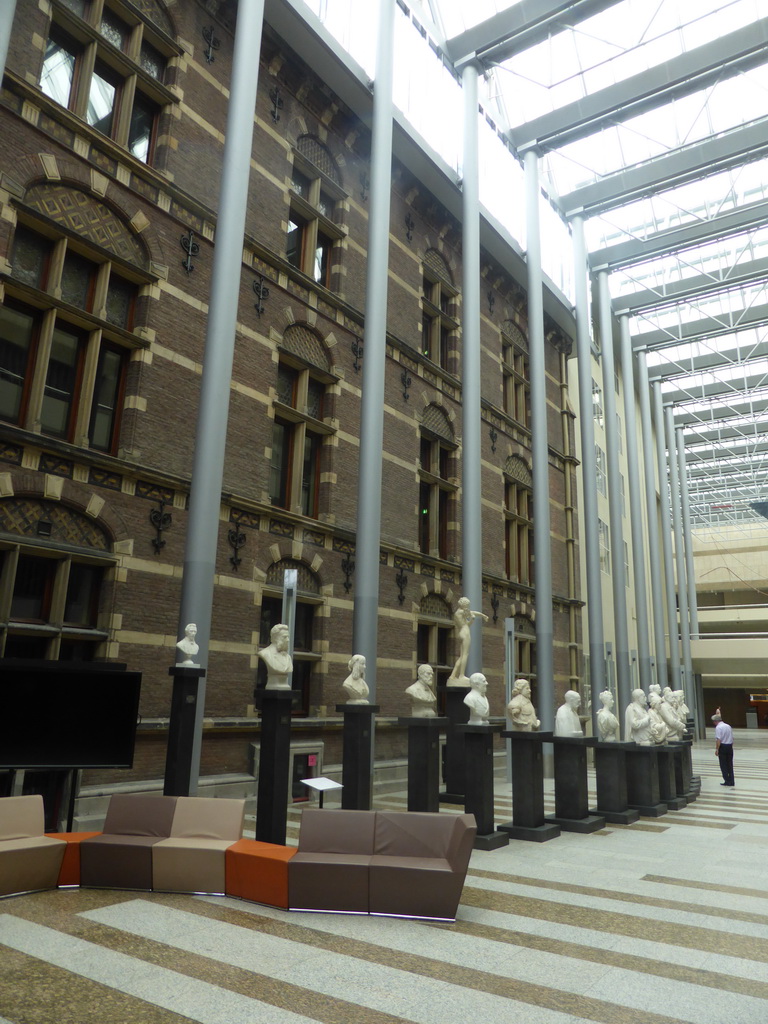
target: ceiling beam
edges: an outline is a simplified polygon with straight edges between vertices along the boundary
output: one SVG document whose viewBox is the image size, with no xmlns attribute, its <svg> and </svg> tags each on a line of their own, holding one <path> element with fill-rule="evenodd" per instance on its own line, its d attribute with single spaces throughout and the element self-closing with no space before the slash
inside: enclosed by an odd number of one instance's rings
<svg viewBox="0 0 768 1024">
<path fill-rule="evenodd" d="M 687 249 L 715 240 L 724 239 L 761 226 L 768 223 L 768 200 L 761 200 L 704 220 L 697 219 L 676 228 L 650 234 L 643 238 L 632 238 L 624 242 L 594 250 L 590 254 L 590 265 L 594 271 L 603 269 L 614 270 L 641 263 L 666 255 L 683 252 Z"/>
<path fill-rule="evenodd" d="M 560 197 L 557 203 L 567 216 L 584 215 L 592 216 L 631 202 L 757 159 L 768 154 L 768 136 L 765 118 L 732 131 L 636 165 L 615 172 Z"/>
<path fill-rule="evenodd" d="M 662 363 L 655 364 L 648 369 L 654 378 L 667 380 L 678 378 L 683 378 L 688 374 L 704 371 L 710 371 L 725 367 L 742 366 L 746 368 L 753 360 L 768 357 L 768 340 L 764 340 L 750 347 L 749 355 L 744 355 L 743 350 L 735 349 L 712 350 L 694 356 Z"/>
<path fill-rule="evenodd" d="M 461 62 L 466 57 L 473 56 L 480 60 L 484 67 L 491 67 L 598 13 L 615 5 L 620 0 L 519 0 L 519 2 L 444 42 L 443 50 L 453 63 Z"/>
<path fill-rule="evenodd" d="M 768 435 L 768 418 L 756 419 L 753 423 L 740 426 L 716 425 L 701 425 L 701 427 L 690 427 L 684 431 L 684 441 L 685 445 L 726 440 L 737 437 L 744 437 Z"/>
<path fill-rule="evenodd" d="M 768 323 L 768 303 L 753 305 L 747 309 L 735 310 L 719 318 L 708 317 L 663 329 L 658 329 L 635 334 L 633 339 L 634 349 L 661 350 L 665 348 L 700 339 L 714 338 L 727 334 L 732 334 Z"/>
<path fill-rule="evenodd" d="M 714 406 L 705 411 L 697 412 L 690 411 L 680 406 L 675 406 L 674 417 L 675 426 L 685 426 L 709 423 L 738 416 L 758 415 L 768 412 L 768 398 L 764 397 L 754 400 L 747 399 L 740 394 L 735 402 Z"/>
<path fill-rule="evenodd" d="M 506 135 L 517 150 L 535 148 L 540 152 L 559 148 L 679 98 L 704 89 L 715 81 L 719 82 L 764 63 L 768 39 L 768 19 L 763 18 L 636 74 L 509 130 Z"/>
<path fill-rule="evenodd" d="M 735 382 L 718 381 L 716 380 L 703 385 L 691 383 L 687 388 L 680 387 L 676 390 L 667 390 L 663 392 L 663 399 L 665 403 L 675 403 L 683 401 L 698 400 L 715 396 L 743 396 L 750 388 L 765 387 L 768 382 L 768 374 L 764 373 L 746 375 L 740 380 Z"/>
<path fill-rule="evenodd" d="M 732 290 L 759 280 L 764 282 L 768 274 L 768 257 L 744 262 L 725 269 L 720 276 L 713 274 L 701 274 L 663 285 L 659 290 L 645 289 L 623 295 L 612 300 L 613 311 L 617 315 L 623 314 L 636 315 L 638 312 L 681 304 L 695 303 L 698 298 Z"/>
</svg>

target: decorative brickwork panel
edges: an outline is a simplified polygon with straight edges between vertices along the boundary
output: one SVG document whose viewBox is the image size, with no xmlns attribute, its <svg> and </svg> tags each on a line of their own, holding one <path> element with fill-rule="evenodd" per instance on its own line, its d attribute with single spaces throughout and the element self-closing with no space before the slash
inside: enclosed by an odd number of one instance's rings
<svg viewBox="0 0 768 1024">
<path fill-rule="evenodd" d="M 434 593 L 429 593 L 422 598 L 419 608 L 419 614 L 423 616 L 429 616 L 435 618 L 441 618 L 452 621 L 452 609 L 443 597 Z"/>
<path fill-rule="evenodd" d="M 518 456 L 511 456 L 506 460 L 504 472 L 507 476 L 525 486 L 529 488 L 533 488 L 531 472 L 523 459 Z"/>
<path fill-rule="evenodd" d="M 23 448 L 19 446 L 5 442 L 0 442 L 0 461 L 17 465 L 21 465 L 23 454 Z"/>
<path fill-rule="evenodd" d="M 329 360 L 326 348 L 320 338 L 307 326 L 298 324 L 289 326 L 285 331 L 283 337 L 283 348 L 303 361 L 328 372 L 329 366 Z"/>
<path fill-rule="evenodd" d="M 348 554 L 354 554 L 355 550 L 355 546 L 354 542 L 340 538 L 334 536 L 332 543 L 332 550 L 338 552 Z"/>
<path fill-rule="evenodd" d="M 434 249 L 428 249 L 424 256 L 424 265 L 435 275 L 441 280 L 452 286 L 452 277 L 448 266 L 439 252 Z"/>
<path fill-rule="evenodd" d="M 284 581 L 284 574 L 286 570 L 296 569 L 297 573 L 297 589 L 302 592 L 318 595 L 320 591 L 320 583 L 315 573 L 304 563 L 300 561 L 286 558 L 272 564 L 267 571 L 265 582 L 269 585 L 282 588 Z"/>
<path fill-rule="evenodd" d="M 427 577 L 434 579 L 436 576 L 436 572 L 435 567 L 430 565 L 422 564 L 420 571 L 421 575 Z"/>
<path fill-rule="evenodd" d="M 174 494 L 173 490 L 145 481 L 137 481 L 135 494 L 138 496 L 155 501 L 163 500 L 168 504 L 173 504 Z"/>
<path fill-rule="evenodd" d="M 294 528 L 290 523 L 286 523 L 280 520 L 271 519 L 269 525 L 269 532 L 274 535 L 290 539 L 293 539 L 294 533 Z"/>
<path fill-rule="evenodd" d="M 299 137 L 296 146 L 297 151 L 308 160 L 325 175 L 340 186 L 341 182 L 335 162 L 328 148 L 314 135 L 308 134 Z"/>
<path fill-rule="evenodd" d="M 45 453 L 40 457 L 39 467 L 40 471 L 67 478 L 72 480 L 74 471 L 74 463 L 55 455 Z"/>
<path fill-rule="evenodd" d="M 9 498 L 0 502 L 0 528 L 3 532 L 28 537 L 38 537 L 38 524 L 41 520 L 51 524 L 50 541 L 56 544 L 67 544 L 79 547 L 107 551 L 111 551 L 111 542 L 103 530 L 89 517 L 68 508 L 60 503 L 30 498 Z"/>
<path fill-rule="evenodd" d="M 303 543 L 318 547 L 325 547 L 325 536 L 322 532 L 305 529 L 302 534 L 302 541 Z"/>
<path fill-rule="evenodd" d="M 146 266 L 146 259 L 142 248 L 128 228 L 109 207 L 83 192 L 68 185 L 43 183 L 31 187 L 26 194 L 25 201 L 31 208 L 126 261 L 142 267 Z"/>
<path fill-rule="evenodd" d="M 430 431 L 437 436 L 453 443 L 454 438 L 453 431 L 449 420 L 445 412 L 439 407 L 435 405 L 429 405 L 426 409 L 423 416 L 422 426 Z"/>
<path fill-rule="evenodd" d="M 230 509 L 230 521 L 239 525 L 254 529 L 258 529 L 260 524 L 260 517 L 257 513 L 235 508 Z"/>
<path fill-rule="evenodd" d="M 441 570 L 440 575 L 440 580 L 451 584 L 455 584 L 457 582 L 456 573 L 450 570 Z"/>
<path fill-rule="evenodd" d="M 528 636 L 535 637 L 535 627 L 531 619 L 523 616 L 515 616 L 514 623 L 516 634 L 520 634 Z"/>
<path fill-rule="evenodd" d="M 122 487 L 122 478 L 119 474 L 95 467 L 91 467 L 89 474 L 89 483 L 98 486 L 111 490 L 120 491 Z"/>
<path fill-rule="evenodd" d="M 411 572 L 415 572 L 415 560 L 411 558 L 395 555 L 393 561 L 394 567 L 406 570 Z"/>
</svg>

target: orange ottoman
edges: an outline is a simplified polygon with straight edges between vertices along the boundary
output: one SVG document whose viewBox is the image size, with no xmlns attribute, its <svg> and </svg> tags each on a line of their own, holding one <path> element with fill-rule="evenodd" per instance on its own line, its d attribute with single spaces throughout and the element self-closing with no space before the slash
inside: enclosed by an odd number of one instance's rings
<svg viewBox="0 0 768 1024">
<path fill-rule="evenodd" d="M 58 886 L 78 886 L 80 882 L 80 843 L 85 839 L 92 838 L 102 833 L 98 832 L 79 832 L 77 833 L 45 833 L 50 837 L 66 841 L 67 845 L 59 875 Z"/>
<path fill-rule="evenodd" d="M 261 842 L 249 839 L 241 839 L 229 847 L 225 853 L 226 894 L 258 903 L 288 909 L 288 863 L 297 852 L 296 848 Z"/>
</svg>

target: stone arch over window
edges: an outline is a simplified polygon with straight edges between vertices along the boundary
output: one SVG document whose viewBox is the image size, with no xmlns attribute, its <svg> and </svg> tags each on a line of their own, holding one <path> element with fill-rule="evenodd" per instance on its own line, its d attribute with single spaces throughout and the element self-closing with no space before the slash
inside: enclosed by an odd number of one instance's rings
<svg viewBox="0 0 768 1024">
<path fill-rule="evenodd" d="M 16 496 L 0 501 L 0 532 L 38 540 L 43 537 L 53 545 L 69 545 L 106 553 L 112 550 L 113 539 L 103 526 L 87 515 L 72 509 L 60 502 L 23 496 Z"/>
<path fill-rule="evenodd" d="M 441 595 L 434 592 L 430 592 L 422 597 L 419 606 L 419 616 L 426 616 L 434 618 L 443 619 L 449 623 L 452 623 L 452 608 L 446 599 Z"/>
<path fill-rule="evenodd" d="M 297 570 L 297 590 L 305 594 L 319 597 L 321 585 L 318 576 L 307 564 L 300 560 L 288 558 L 284 558 L 271 564 L 266 573 L 265 585 L 278 588 L 282 591 L 285 570 Z"/>
<path fill-rule="evenodd" d="M 509 342 L 518 346 L 528 352 L 528 339 L 515 321 L 508 319 L 503 321 L 500 328 L 503 338 Z"/>
<path fill-rule="evenodd" d="M 425 253 L 423 260 L 424 268 L 442 282 L 453 287 L 453 278 L 449 266 L 443 256 L 435 248 L 428 248 Z"/>
<path fill-rule="evenodd" d="M 302 363 L 310 365 L 326 372 L 330 372 L 331 362 L 328 348 L 316 330 L 305 324 L 297 323 L 289 326 L 285 329 L 280 347 L 285 352 L 298 358 Z"/>
<path fill-rule="evenodd" d="M 422 428 L 428 431 L 437 437 L 451 443 L 455 443 L 453 427 L 449 418 L 445 411 L 439 406 L 435 404 L 429 404 L 425 410 L 422 417 L 421 424 Z"/>
<path fill-rule="evenodd" d="M 337 164 L 328 146 L 321 141 L 317 136 L 311 133 L 300 135 L 296 142 L 296 151 L 323 174 L 341 188 L 342 183 Z"/>
<path fill-rule="evenodd" d="M 517 455 L 512 455 L 507 458 L 505 465 L 504 472 L 506 476 L 528 488 L 532 488 L 533 484 L 531 470 L 523 458 Z"/>
<path fill-rule="evenodd" d="M 158 28 L 169 36 L 175 38 L 176 34 L 175 28 L 171 19 L 163 3 L 158 0 L 133 0 L 135 6 Z"/>
<path fill-rule="evenodd" d="M 108 206 L 83 190 L 75 188 L 68 184 L 43 182 L 35 184 L 28 188 L 24 197 L 24 203 L 28 208 L 118 257 L 143 269 L 148 269 L 149 259 L 142 243 L 121 216 Z"/>
</svg>

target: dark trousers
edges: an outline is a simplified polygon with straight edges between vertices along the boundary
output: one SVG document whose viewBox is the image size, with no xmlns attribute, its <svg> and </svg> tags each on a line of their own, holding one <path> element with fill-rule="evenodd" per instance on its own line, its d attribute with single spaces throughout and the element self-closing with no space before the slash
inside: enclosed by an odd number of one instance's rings
<svg viewBox="0 0 768 1024">
<path fill-rule="evenodd" d="M 733 757 L 733 744 L 725 744 L 721 743 L 719 747 L 718 754 L 719 761 L 724 783 L 729 786 L 734 786 Z"/>
</svg>

